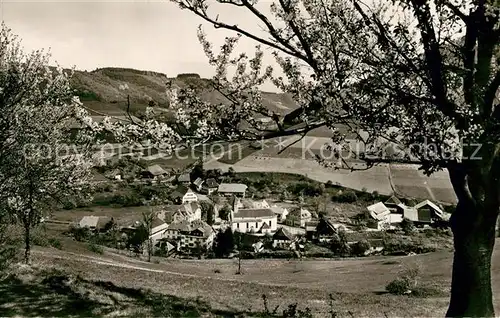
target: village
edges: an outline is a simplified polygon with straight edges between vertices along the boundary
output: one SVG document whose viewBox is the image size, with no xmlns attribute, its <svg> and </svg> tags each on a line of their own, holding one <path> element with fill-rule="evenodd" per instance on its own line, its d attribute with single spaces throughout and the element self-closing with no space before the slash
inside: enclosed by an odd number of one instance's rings
<svg viewBox="0 0 500 318">
<path fill-rule="evenodd" d="M 382 253 L 384 248 L 365 239 L 363 235 L 350 235 L 351 239 L 345 239 L 346 234 L 375 234 L 383 232 L 395 232 L 409 227 L 416 232 L 426 229 L 446 228 L 451 214 L 430 200 L 423 200 L 412 205 L 405 204 L 395 195 L 389 196 L 385 201 L 366 205 L 361 213 L 350 222 L 334 220 L 318 210 L 314 211 L 301 200 L 289 200 L 250 195 L 246 184 L 241 183 L 225 182 L 224 177 L 197 176 L 189 173 L 170 175 L 160 165 L 151 165 L 141 172 L 142 180 L 158 184 L 169 184 L 170 192 L 168 196 L 170 204 L 152 204 L 148 215 L 149 221 L 138 212 L 136 218 L 124 223 L 106 216 L 86 215 L 79 220 L 76 228 L 88 230 L 102 235 L 111 230 L 119 234 L 120 244 L 114 245 L 137 255 L 154 255 L 166 257 L 205 257 L 209 255 L 223 257 L 234 257 L 236 251 L 246 250 L 254 254 L 262 253 L 266 251 L 288 251 L 294 257 L 302 257 L 306 244 L 313 244 L 333 250 L 333 246 L 345 245 L 356 251 L 354 255 L 359 256 Z M 223 240 L 230 241 L 230 247 L 221 252 L 221 246 L 227 244 Z M 335 253 L 342 256 L 346 253 Z"/>
</svg>

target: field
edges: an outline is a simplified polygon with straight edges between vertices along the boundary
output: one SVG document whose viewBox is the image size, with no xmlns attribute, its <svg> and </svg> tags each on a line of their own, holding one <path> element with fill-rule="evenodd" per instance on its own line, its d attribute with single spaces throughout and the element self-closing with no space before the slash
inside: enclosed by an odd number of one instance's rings
<svg viewBox="0 0 500 318">
<path fill-rule="evenodd" d="M 277 304 L 282 309 L 291 303 L 298 302 L 299 308 L 310 307 L 317 317 L 325 317 L 330 309 L 329 294 L 333 295 L 333 308 L 342 316 L 346 316 L 349 310 L 356 317 L 388 316 L 388 317 L 417 316 L 424 317 L 444 315 L 448 300 L 452 254 L 448 252 L 440 252 L 408 257 L 380 257 L 337 261 L 319 260 L 292 261 L 282 260 L 242 260 L 243 275 L 235 275 L 236 267 L 236 260 L 165 260 L 148 263 L 109 252 L 102 255 L 87 253 L 74 253 L 38 247 L 34 252 L 36 262 L 62 269 L 70 273 L 77 274 L 83 279 L 93 282 L 100 281 L 121 288 L 141 288 L 163 296 L 167 302 L 172 300 L 200 298 L 198 301 L 206 302 L 215 310 L 230 312 L 263 311 L 262 294 L 267 295 L 270 307 L 274 308 Z M 418 266 L 421 270 L 419 285 L 436 288 L 441 293 L 425 298 L 389 295 L 384 293 L 385 285 L 396 277 L 402 268 Z M 500 291 L 500 257 L 498 245 L 495 252 L 492 272 L 493 276 L 494 295 Z M 500 310 L 500 305 L 496 302 L 496 311 Z"/>
</svg>

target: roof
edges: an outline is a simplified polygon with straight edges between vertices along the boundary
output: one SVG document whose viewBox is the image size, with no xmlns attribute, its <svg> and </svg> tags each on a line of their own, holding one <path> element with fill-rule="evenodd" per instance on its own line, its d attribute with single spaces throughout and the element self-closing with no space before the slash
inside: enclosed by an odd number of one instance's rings
<svg viewBox="0 0 500 318">
<path fill-rule="evenodd" d="M 155 165 L 149 166 L 146 170 L 150 173 L 155 176 L 162 175 L 167 173 L 160 165 L 156 164 Z"/>
<path fill-rule="evenodd" d="M 232 183 L 221 183 L 218 188 L 218 192 L 235 193 L 242 193 L 246 191 L 248 187 L 244 184 Z"/>
<path fill-rule="evenodd" d="M 317 225 L 316 230 L 319 234 L 332 234 L 337 232 L 337 230 L 336 228 L 330 220 L 326 219 L 320 219 Z"/>
<path fill-rule="evenodd" d="M 189 222 L 185 220 L 181 220 L 183 221 L 175 222 L 171 223 L 167 228 L 167 230 L 176 230 L 181 231 L 188 230 L 189 228 Z"/>
<path fill-rule="evenodd" d="M 381 220 L 385 218 L 386 215 L 390 214 L 390 210 L 381 202 L 377 202 L 379 203 L 376 203 L 367 207 L 367 209 L 372 217 L 377 220 Z"/>
<path fill-rule="evenodd" d="M 190 182 L 190 175 L 188 173 L 184 173 L 184 174 L 179 175 L 177 179 L 180 182 Z"/>
<path fill-rule="evenodd" d="M 398 205 L 402 204 L 401 200 L 394 195 L 392 195 L 389 199 L 384 202 L 385 205 Z"/>
<path fill-rule="evenodd" d="M 195 202 L 190 202 L 192 203 L 187 203 L 183 205 L 180 209 L 188 213 L 189 214 L 193 214 L 200 208 L 199 204 Z"/>
<path fill-rule="evenodd" d="M 210 188 L 218 188 L 219 185 L 218 184 L 214 178 L 209 178 L 205 181 L 205 185 Z"/>
<path fill-rule="evenodd" d="M 192 232 L 196 230 L 200 231 L 204 234 L 203 237 L 208 237 L 213 231 L 210 225 L 209 226 L 206 222 L 199 220 L 195 220 L 187 225 L 187 226 L 180 229 L 180 231 L 185 232 Z"/>
<path fill-rule="evenodd" d="M 198 177 L 193 183 L 194 185 L 198 187 L 202 185 L 204 182 L 204 180 L 202 178 Z"/>
<path fill-rule="evenodd" d="M 273 217 L 275 216 L 274 212 L 270 209 L 238 209 L 238 212 L 233 215 L 234 218 L 258 218 Z"/>
<path fill-rule="evenodd" d="M 308 218 L 312 216 L 310 212 L 307 210 L 301 207 L 296 207 L 292 209 L 291 210 L 288 215 L 292 217 L 297 217 L 301 219 L 304 218 Z M 288 216 L 287 217 L 288 219 Z"/>
<path fill-rule="evenodd" d="M 430 206 L 436 213 L 439 217 L 443 217 L 444 216 L 444 212 L 435 204 L 432 202 L 428 200 L 425 200 L 412 207 L 417 210 L 427 205 L 428 206 Z"/>
<path fill-rule="evenodd" d="M 269 224 L 264 222 L 262 226 L 259 231 L 260 232 L 264 231 L 262 230 L 266 230 L 270 229 L 270 226 L 268 225 Z"/>
<path fill-rule="evenodd" d="M 171 197 L 175 198 L 182 197 L 188 192 L 191 190 L 187 187 L 183 185 L 179 185 L 174 191 L 173 193 L 172 191 Z"/>
<path fill-rule="evenodd" d="M 286 208 L 281 207 L 277 206 L 271 206 L 270 208 L 273 212 L 273 213 L 281 215 L 281 214 L 285 213 L 286 209 Z"/>
<path fill-rule="evenodd" d="M 151 226 L 153 228 L 160 226 L 164 224 L 165 224 L 165 222 L 157 217 L 156 217 L 154 218 L 153 218 Z"/>
<path fill-rule="evenodd" d="M 99 221 L 99 217 L 97 216 L 85 216 L 80 220 L 79 225 L 81 227 L 97 227 L 98 221 Z"/>
<path fill-rule="evenodd" d="M 292 240 L 293 238 L 293 236 L 289 231 L 282 227 L 281 227 L 274 233 L 273 238 L 273 240 Z"/>
</svg>

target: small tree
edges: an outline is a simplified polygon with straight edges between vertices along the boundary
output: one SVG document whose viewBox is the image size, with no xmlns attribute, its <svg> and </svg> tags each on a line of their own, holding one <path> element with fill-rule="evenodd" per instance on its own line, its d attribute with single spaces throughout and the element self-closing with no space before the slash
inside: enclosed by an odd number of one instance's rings
<svg viewBox="0 0 500 318">
<path fill-rule="evenodd" d="M 414 232 L 415 230 L 416 229 L 414 224 L 413 221 L 409 220 L 408 218 L 404 218 L 400 224 L 401 228 L 404 232 L 407 236 L 408 235 Z"/>
<path fill-rule="evenodd" d="M 223 220 L 229 221 L 230 216 L 231 212 L 231 208 L 226 205 L 227 206 L 223 206 L 219 211 L 219 217 Z"/>
<path fill-rule="evenodd" d="M 234 247 L 234 237 L 233 232 L 231 228 L 227 228 L 224 232 L 219 232 L 216 237 L 215 240 L 214 252 L 217 258 L 218 257 L 226 257 L 233 251 Z"/>
<path fill-rule="evenodd" d="M 332 252 L 340 256 L 344 257 L 349 255 L 351 251 L 350 247 L 348 243 L 346 235 L 344 231 L 340 231 L 336 234 L 334 234 L 332 239 L 330 243 L 330 248 Z"/>
<path fill-rule="evenodd" d="M 150 213 L 143 213 L 142 216 L 142 226 L 144 230 L 146 237 L 146 245 L 148 261 L 149 262 L 151 261 L 151 257 L 153 253 L 153 242 L 151 237 L 152 231 L 152 227 L 154 218 L 154 214 L 152 212 Z"/>
</svg>

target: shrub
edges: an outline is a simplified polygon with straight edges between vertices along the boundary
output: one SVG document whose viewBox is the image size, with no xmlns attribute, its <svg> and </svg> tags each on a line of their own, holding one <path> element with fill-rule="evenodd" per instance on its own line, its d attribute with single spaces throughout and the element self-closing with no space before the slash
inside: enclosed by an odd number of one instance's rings
<svg viewBox="0 0 500 318">
<path fill-rule="evenodd" d="M 36 228 L 38 229 L 34 229 L 31 233 L 31 243 L 34 245 L 44 247 L 48 247 L 49 245 L 49 240 L 44 230 L 40 228 Z"/>
<path fill-rule="evenodd" d="M 410 286 L 408 281 L 402 278 L 396 278 L 396 279 L 390 282 L 386 287 L 387 292 L 388 292 L 395 295 L 402 295 L 408 293 L 410 290 Z"/>
<path fill-rule="evenodd" d="M 339 256 L 347 256 L 350 254 L 351 250 L 349 245 L 348 244 L 346 236 L 344 232 L 340 231 L 339 233 L 334 235 L 330 243 L 330 248 L 333 253 Z"/>
<path fill-rule="evenodd" d="M 70 233 L 74 238 L 76 240 L 80 242 L 86 241 L 90 238 L 91 234 L 90 229 L 86 227 L 83 227 L 71 226 L 69 231 Z"/>
<path fill-rule="evenodd" d="M 358 198 L 355 192 L 351 190 L 345 190 L 347 191 L 343 191 L 335 196 L 332 197 L 332 201 L 334 201 L 342 203 L 353 203 L 357 201 L 359 199 Z"/>
<path fill-rule="evenodd" d="M 407 236 L 408 235 L 414 232 L 416 228 L 415 227 L 414 222 L 406 218 L 404 218 L 400 224 L 401 228 L 404 232 Z"/>
<path fill-rule="evenodd" d="M 353 254 L 357 256 L 364 256 L 366 252 L 370 250 L 371 246 L 369 242 L 366 240 L 362 240 L 357 242 L 351 247 L 351 249 Z"/>
<path fill-rule="evenodd" d="M 49 238 L 48 240 L 48 244 L 53 247 L 57 249 L 62 249 L 62 244 L 60 240 L 56 238 Z"/>
<path fill-rule="evenodd" d="M 103 254 L 104 252 L 104 250 L 102 246 L 97 245 L 93 243 L 89 243 L 87 247 L 89 251 L 94 252 L 92 253 Z"/>
</svg>

